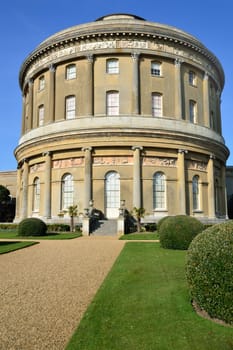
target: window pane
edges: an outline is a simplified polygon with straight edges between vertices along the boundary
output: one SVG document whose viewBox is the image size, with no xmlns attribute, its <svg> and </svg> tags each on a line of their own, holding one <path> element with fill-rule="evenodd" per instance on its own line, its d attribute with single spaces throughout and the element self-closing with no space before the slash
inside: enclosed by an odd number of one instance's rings
<svg viewBox="0 0 233 350">
<path fill-rule="evenodd" d="M 196 105 L 195 101 L 191 101 L 193 100 L 189 101 L 189 112 L 190 122 L 192 123 L 196 123 Z"/>
<path fill-rule="evenodd" d="M 71 96 L 66 98 L 66 119 L 73 119 L 75 118 L 76 108 L 76 101 L 75 96 Z"/>
<path fill-rule="evenodd" d="M 161 94 L 153 93 L 152 96 L 152 116 L 157 117 L 161 117 L 162 115 L 162 96 Z"/>
<path fill-rule="evenodd" d="M 76 65 L 70 65 L 66 67 L 66 79 L 68 80 L 77 78 L 76 77 Z"/>
<path fill-rule="evenodd" d="M 40 182 L 39 178 L 37 178 L 34 180 L 33 187 L 33 211 L 39 211 L 40 203 Z"/>
<path fill-rule="evenodd" d="M 153 182 L 153 199 L 154 205 L 153 203 L 154 209 L 165 209 L 166 205 L 165 194 L 166 196 L 165 181 L 165 175 L 162 173 L 157 173 L 154 175 Z"/>
<path fill-rule="evenodd" d="M 106 70 L 108 74 L 118 74 L 119 72 L 119 61 L 116 59 L 110 59 L 106 61 L 106 66 L 107 64 Z"/>
<path fill-rule="evenodd" d="M 151 62 L 151 75 L 156 76 L 160 76 L 161 74 L 161 64 L 158 62 Z"/>
<path fill-rule="evenodd" d="M 39 83 L 39 90 L 43 90 L 45 86 L 45 79 L 43 75 L 41 78 L 40 76 Z"/>
<path fill-rule="evenodd" d="M 73 178 L 71 174 L 66 174 L 62 179 L 62 199 L 61 201 L 62 205 L 62 209 L 67 209 L 68 207 L 73 205 Z"/>
<path fill-rule="evenodd" d="M 117 92 L 109 92 L 108 91 L 106 100 L 107 104 L 107 115 L 119 115 L 119 93 Z"/>
<path fill-rule="evenodd" d="M 199 192 L 199 178 L 198 176 L 194 176 L 193 179 L 192 184 L 193 200 L 193 210 L 198 210 L 200 206 L 199 201 L 200 203 Z"/>
<path fill-rule="evenodd" d="M 40 106 L 38 110 L 38 122 L 39 126 L 42 126 L 44 123 L 44 106 Z"/>
</svg>

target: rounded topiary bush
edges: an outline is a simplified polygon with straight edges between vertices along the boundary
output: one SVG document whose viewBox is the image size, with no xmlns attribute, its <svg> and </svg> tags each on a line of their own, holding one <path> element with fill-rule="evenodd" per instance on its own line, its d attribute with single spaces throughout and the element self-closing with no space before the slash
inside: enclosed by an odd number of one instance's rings
<svg viewBox="0 0 233 350">
<path fill-rule="evenodd" d="M 163 222 L 167 220 L 167 218 L 170 218 L 170 216 L 166 216 L 162 217 L 158 222 L 157 224 L 157 228 L 158 234 L 160 229 L 160 228 Z"/>
<path fill-rule="evenodd" d="M 172 216 L 163 221 L 159 229 L 160 244 L 163 248 L 174 249 L 186 250 L 189 246 L 194 237 L 199 233 L 203 231 L 204 227 L 202 223 L 198 220 L 192 217 L 183 215 L 179 215 L 177 216 Z"/>
<path fill-rule="evenodd" d="M 21 236 L 42 236 L 46 235 L 47 227 L 45 223 L 41 219 L 37 218 L 28 218 L 21 221 L 18 226 L 18 235 Z"/>
<path fill-rule="evenodd" d="M 225 223 L 215 225 L 207 229 L 197 236 L 190 245 L 187 255 L 186 273 L 190 291 L 191 297 L 199 307 L 207 312 L 210 317 L 219 319 L 231 324 L 233 324 L 233 245 L 233 220 Z"/>
</svg>

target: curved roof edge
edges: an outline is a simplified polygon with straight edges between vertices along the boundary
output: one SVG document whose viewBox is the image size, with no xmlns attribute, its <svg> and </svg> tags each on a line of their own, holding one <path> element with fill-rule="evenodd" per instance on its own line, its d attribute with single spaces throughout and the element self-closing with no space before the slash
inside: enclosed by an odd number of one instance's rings
<svg viewBox="0 0 233 350">
<path fill-rule="evenodd" d="M 129 18 L 145 21 L 147 20 L 139 16 L 133 14 L 125 13 L 112 13 L 114 14 L 110 14 L 102 16 L 96 19 L 95 21 L 110 20 L 114 19 L 115 18 L 126 18 L 131 19 Z"/>
</svg>

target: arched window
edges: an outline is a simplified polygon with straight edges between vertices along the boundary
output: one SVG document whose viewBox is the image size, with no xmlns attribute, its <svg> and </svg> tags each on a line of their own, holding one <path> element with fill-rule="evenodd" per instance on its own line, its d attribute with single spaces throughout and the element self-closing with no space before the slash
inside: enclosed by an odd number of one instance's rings
<svg viewBox="0 0 233 350">
<path fill-rule="evenodd" d="M 162 107 L 162 95 L 159 93 L 154 92 L 153 94 L 152 92 L 152 116 L 155 117 L 162 117 L 162 112 L 163 114 Z"/>
<path fill-rule="evenodd" d="M 109 74 L 119 74 L 119 60 L 114 58 L 110 59 L 107 59 L 106 64 L 106 72 Z"/>
<path fill-rule="evenodd" d="M 166 209 L 166 180 L 165 176 L 162 172 L 158 172 L 154 174 L 153 179 L 153 205 L 154 209 Z"/>
<path fill-rule="evenodd" d="M 76 114 L 76 100 L 75 96 L 71 95 L 73 96 L 67 96 L 65 100 L 65 119 L 70 120 L 70 119 L 74 119 Z"/>
<path fill-rule="evenodd" d="M 115 218 L 119 216 L 120 200 L 120 177 L 118 173 L 114 171 L 113 171 L 106 173 L 105 180 L 105 198 L 106 216 L 109 218 Z"/>
<path fill-rule="evenodd" d="M 76 77 L 76 66 L 75 64 L 71 64 L 67 66 L 66 67 L 66 79 L 68 80 L 75 79 Z"/>
<path fill-rule="evenodd" d="M 64 175 L 63 175 L 61 183 L 61 209 L 64 210 L 73 205 L 73 192 L 74 194 L 73 185 L 73 176 L 70 174 L 66 174 Z"/>
<path fill-rule="evenodd" d="M 161 63 L 156 61 L 152 61 L 151 64 L 151 75 L 154 76 L 161 76 Z"/>
<path fill-rule="evenodd" d="M 199 176 L 195 175 L 192 180 L 192 186 L 193 202 L 193 210 L 199 210 L 200 208 L 200 198 L 199 181 Z"/>
<path fill-rule="evenodd" d="M 37 177 L 36 177 L 33 182 L 33 211 L 35 212 L 39 212 L 40 206 L 40 179 Z"/>
<path fill-rule="evenodd" d="M 189 102 L 189 119 L 191 123 L 197 123 L 197 106 L 195 101 L 191 100 Z"/>
<path fill-rule="evenodd" d="M 117 91 L 108 91 L 106 94 L 106 114 L 109 115 L 119 115 L 119 92 Z"/>
<path fill-rule="evenodd" d="M 38 126 L 43 126 L 44 124 L 44 105 L 40 105 L 38 108 Z"/>
</svg>

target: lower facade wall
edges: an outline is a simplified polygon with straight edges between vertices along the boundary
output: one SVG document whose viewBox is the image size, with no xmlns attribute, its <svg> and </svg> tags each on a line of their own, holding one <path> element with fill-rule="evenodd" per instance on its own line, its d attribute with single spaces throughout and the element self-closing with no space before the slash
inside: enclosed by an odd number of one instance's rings
<svg viewBox="0 0 233 350">
<path fill-rule="evenodd" d="M 64 210 L 66 205 L 77 204 L 80 216 L 84 215 L 85 210 L 90 204 L 101 211 L 107 218 L 119 216 L 119 207 L 124 202 L 125 208 L 130 211 L 135 207 L 144 207 L 146 212 L 145 220 L 156 221 L 167 215 L 185 214 L 204 219 L 213 219 L 217 217 L 226 218 L 226 207 L 225 174 L 218 159 L 211 162 L 211 167 L 209 154 L 183 153 L 178 150 L 170 150 L 163 154 L 154 149 L 146 150 L 139 147 L 132 149 L 125 149 L 99 150 L 90 148 L 87 153 L 80 151 L 63 154 L 58 152 L 50 153 L 41 157 L 26 160 L 18 170 L 17 181 L 17 197 L 16 222 L 26 217 L 39 217 L 48 222 L 55 222 L 68 219 L 68 215 Z M 69 174 L 71 181 L 66 189 L 64 195 L 64 179 Z M 198 183 L 193 183 L 196 178 Z M 159 174 L 157 180 L 155 174 Z"/>
</svg>

